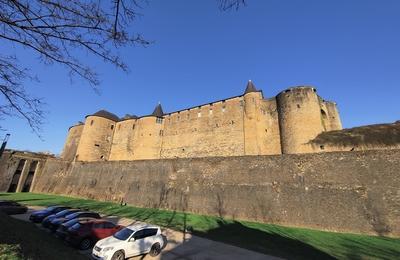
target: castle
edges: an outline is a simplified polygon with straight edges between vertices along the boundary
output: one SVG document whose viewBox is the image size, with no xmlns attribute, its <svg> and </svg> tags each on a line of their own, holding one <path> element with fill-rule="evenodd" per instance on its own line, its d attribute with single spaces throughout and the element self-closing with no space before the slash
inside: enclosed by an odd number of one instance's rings
<svg viewBox="0 0 400 260">
<path fill-rule="evenodd" d="M 137 207 L 156 208 L 237 219 L 324 230 L 394 236 L 400 237 L 399 205 L 400 167 L 400 120 L 393 123 L 362 126 L 343 130 L 335 103 L 321 99 L 313 87 L 298 87 L 290 88 L 271 98 L 267 98 L 249 81 L 242 95 L 166 114 L 159 104 L 150 116 L 126 116 L 121 119 L 105 110 L 86 116 L 86 122 L 70 127 L 61 158 L 41 154 L 7 150 L 0 159 L 0 191 L 45 193 L 60 194 L 99 200 L 118 202 L 122 200 Z"/>
<path fill-rule="evenodd" d="M 264 98 L 262 91 L 257 90 L 253 82 L 249 81 L 243 94 L 229 98 L 165 114 L 159 103 L 152 114 L 140 117 L 128 115 L 121 119 L 115 115 L 104 110 L 87 116 L 84 125 L 83 123 L 70 127 L 61 157 L 66 160 L 73 161 L 132 160 L 151 159 L 226 156 L 290 154 L 316 152 L 321 151 L 325 147 L 312 145 L 311 141 L 323 132 L 342 129 L 340 117 L 335 103 L 321 98 L 313 87 L 303 86 L 290 88 L 271 98 Z"/>
</svg>

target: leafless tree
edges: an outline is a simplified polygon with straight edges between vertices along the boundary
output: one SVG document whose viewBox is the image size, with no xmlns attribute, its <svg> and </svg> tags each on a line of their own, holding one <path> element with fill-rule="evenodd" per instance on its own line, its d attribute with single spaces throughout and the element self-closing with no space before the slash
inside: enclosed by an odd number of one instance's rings
<svg viewBox="0 0 400 260">
<path fill-rule="evenodd" d="M 66 68 L 70 77 L 77 76 L 89 82 L 94 89 L 99 85 L 99 79 L 94 69 L 82 60 L 82 51 L 98 57 L 124 71 L 128 71 L 128 67 L 121 59 L 116 52 L 116 48 L 131 45 L 140 45 L 145 46 L 150 43 L 138 33 L 134 33 L 130 25 L 139 15 L 138 11 L 145 0 L 111 0 L 105 1 L 93 0 L 0 0 L 0 42 L 8 42 L 17 46 L 21 46 L 38 56 L 44 64 L 60 64 Z M 25 81 L 36 79 L 25 66 L 21 65 L 16 56 L 12 54 L 6 55 L 0 53 L 0 89 L 2 101 L 0 108 L 0 120 L 8 116 L 18 116 L 24 118 L 34 132 L 38 133 L 44 117 L 44 113 L 42 109 L 42 100 L 29 95 L 25 87 Z M 244 0 L 217 0 L 222 10 L 237 8 L 244 3 Z"/>
</svg>

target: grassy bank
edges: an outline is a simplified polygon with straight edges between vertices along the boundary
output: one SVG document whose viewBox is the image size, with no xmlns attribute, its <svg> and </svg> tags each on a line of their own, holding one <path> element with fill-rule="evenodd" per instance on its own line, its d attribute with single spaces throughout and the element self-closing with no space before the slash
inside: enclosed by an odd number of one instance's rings
<svg viewBox="0 0 400 260">
<path fill-rule="evenodd" d="M 41 230 L 34 226 L 33 224 L 15 219 L 0 212 L 0 259 L 14 260 L 31 259 L 77 259 L 88 259 L 80 254 L 74 249 L 65 245 L 62 241 L 55 239 L 52 235 Z"/>
<path fill-rule="evenodd" d="M 331 258 L 350 259 L 397 259 L 400 254 L 400 239 L 328 232 L 297 228 L 292 228 L 275 225 L 243 221 L 238 221 L 172 211 L 131 207 L 108 202 L 103 202 L 62 196 L 26 193 L 0 193 L 0 199 L 12 199 L 24 204 L 41 206 L 56 205 L 66 205 L 74 207 L 82 207 L 97 211 L 105 214 L 131 218 L 155 224 L 177 230 L 184 230 L 189 227 L 193 228 L 193 234 L 245 248 L 263 253 L 286 258 L 305 259 L 327 259 Z"/>
</svg>

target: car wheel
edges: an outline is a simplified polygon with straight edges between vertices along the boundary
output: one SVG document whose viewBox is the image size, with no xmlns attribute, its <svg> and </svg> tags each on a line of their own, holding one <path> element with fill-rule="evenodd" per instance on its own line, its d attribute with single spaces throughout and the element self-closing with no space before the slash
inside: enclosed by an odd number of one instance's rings
<svg viewBox="0 0 400 260">
<path fill-rule="evenodd" d="M 92 243 L 91 239 L 87 238 L 85 238 L 80 242 L 79 247 L 82 250 L 86 250 L 90 248 L 92 244 Z"/>
<path fill-rule="evenodd" d="M 154 243 L 156 244 L 153 244 L 151 248 L 149 253 L 150 255 L 150 256 L 154 257 L 160 254 L 161 250 L 161 245 L 158 243 Z"/>
<path fill-rule="evenodd" d="M 124 252 L 122 251 L 119 251 L 115 252 L 111 259 L 112 260 L 124 260 L 125 258 Z"/>
</svg>

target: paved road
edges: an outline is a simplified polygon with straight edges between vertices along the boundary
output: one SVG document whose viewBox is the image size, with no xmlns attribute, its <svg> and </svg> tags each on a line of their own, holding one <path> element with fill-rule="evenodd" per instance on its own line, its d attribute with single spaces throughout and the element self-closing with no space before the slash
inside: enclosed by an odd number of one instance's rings
<svg viewBox="0 0 400 260">
<path fill-rule="evenodd" d="M 183 259 L 187 260 L 192 259 L 200 260 L 219 259 L 225 260 L 232 259 L 256 260 L 263 259 L 267 259 L 276 260 L 281 258 L 279 258 L 263 254 L 226 244 L 202 238 L 189 234 L 176 231 L 169 229 L 163 229 L 163 234 L 167 241 L 166 247 L 165 247 L 160 255 L 156 257 L 152 257 L 148 255 L 144 255 L 131 258 L 132 260 L 143 259 L 148 259 L 177 260 Z M 114 216 L 103 216 L 103 218 L 112 221 L 113 223 L 127 226 L 133 223 L 138 223 L 138 221 L 126 218 L 122 218 Z M 13 215 L 15 218 L 26 221 L 29 221 L 29 216 L 33 210 L 43 209 L 41 207 L 34 206 L 29 208 L 27 214 Z M 91 250 L 81 251 L 81 253 L 90 257 Z M 42 228 L 40 224 L 36 226 L 43 229 L 43 230 L 48 232 L 48 231 Z"/>
</svg>

